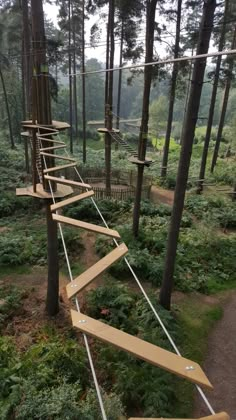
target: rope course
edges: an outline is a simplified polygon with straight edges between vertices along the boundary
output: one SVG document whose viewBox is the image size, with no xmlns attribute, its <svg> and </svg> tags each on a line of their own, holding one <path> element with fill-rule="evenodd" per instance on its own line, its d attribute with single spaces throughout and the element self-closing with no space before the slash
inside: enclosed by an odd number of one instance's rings
<svg viewBox="0 0 236 420">
<path fill-rule="evenodd" d="M 194 383 L 197 388 L 207 407 L 212 415 L 207 419 L 224 420 L 230 419 L 226 413 L 216 414 L 204 393 L 200 387 L 200 385 L 210 389 L 213 387 L 198 364 L 182 357 L 180 352 L 156 310 L 125 255 L 127 254 L 128 249 L 124 243 L 119 243 L 120 237 L 119 233 L 110 229 L 99 208 L 93 197 L 92 187 L 84 182 L 76 166 L 76 161 L 70 157 L 66 149 L 66 144 L 53 138 L 56 134 L 60 140 L 59 131 L 48 128 L 47 134 L 40 134 L 41 129 L 45 130 L 47 127 L 38 125 L 37 141 L 40 141 L 40 146 L 39 153 L 43 164 L 41 168 L 38 167 L 39 160 L 36 160 L 36 165 L 39 173 L 41 172 L 40 182 L 48 182 L 50 190 L 50 194 L 53 204 L 51 205 L 52 217 L 58 224 L 69 274 L 70 282 L 66 287 L 68 299 L 75 299 L 75 302 L 77 311 L 71 310 L 72 324 L 82 332 L 95 386 L 103 420 L 107 420 L 103 402 L 94 366 L 88 341 L 87 335 L 90 335 L 100 340 L 113 345 L 155 366 L 160 367 Z M 172 346 L 176 354 L 155 346 L 136 337 L 132 336 L 99 321 L 97 321 L 81 313 L 77 294 L 82 290 L 115 262 L 123 258 L 140 289 L 144 297 Z M 72 273 L 67 249 L 63 233 L 62 225 L 63 223 L 112 237 L 116 248 L 76 278 L 74 279 Z M 57 212 L 59 210 L 71 203 L 90 198 L 100 217 L 105 227 L 83 222 L 79 220 L 65 217 Z M 57 202 L 55 194 L 52 186 L 52 182 L 59 184 L 69 185 L 86 191 L 67 199 Z M 54 176 L 54 173 L 66 168 L 67 167 L 73 167 L 77 176 L 79 181 Z M 53 156 L 55 160 L 67 160 L 70 164 L 52 167 L 48 167 L 46 160 L 47 156 Z M 65 148 L 66 155 L 54 154 L 54 150 Z M 43 141 L 52 143 L 52 146 L 43 147 Z M 31 142 L 31 136 L 29 133 L 29 138 Z M 52 171 L 53 175 L 49 175 Z"/>
</svg>

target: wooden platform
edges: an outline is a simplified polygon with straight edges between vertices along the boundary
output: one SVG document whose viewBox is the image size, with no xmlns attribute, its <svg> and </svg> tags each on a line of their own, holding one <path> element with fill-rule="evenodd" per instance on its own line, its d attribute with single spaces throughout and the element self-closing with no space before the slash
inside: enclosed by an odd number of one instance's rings
<svg viewBox="0 0 236 420">
<path fill-rule="evenodd" d="M 143 161 L 140 160 L 134 156 L 132 156 L 129 158 L 128 159 L 131 163 L 136 164 L 148 166 L 149 166 L 155 161 L 153 161 L 149 159 L 147 159 Z"/>
<path fill-rule="evenodd" d="M 48 175 L 46 175 L 43 177 L 47 180 L 49 180 L 60 184 L 69 185 L 79 188 L 90 189 L 92 188 L 91 185 L 80 182 L 75 181 L 64 178 L 56 177 Z"/>
<path fill-rule="evenodd" d="M 50 126 L 39 124 L 33 124 L 32 120 L 25 120 L 27 121 L 22 121 L 21 124 L 23 127 L 32 128 L 39 128 L 51 130 L 60 130 L 58 131 L 64 130 L 70 128 L 70 126 L 68 123 L 54 120 L 52 122 L 52 126 Z"/>
<path fill-rule="evenodd" d="M 197 420 L 230 420 L 230 418 L 228 414 L 224 412 L 219 413 L 214 415 L 211 415 L 206 417 L 202 417 Z M 173 419 L 155 418 L 129 418 L 129 420 L 196 420 L 198 419 Z"/>
<path fill-rule="evenodd" d="M 188 380 L 189 381 L 212 390 L 212 386 L 200 366 L 196 363 L 161 348 L 110 326 L 87 316 L 74 310 L 71 310 L 71 314 L 73 325 L 81 331 L 109 344 L 111 344 L 153 365 L 161 368 Z"/>
<path fill-rule="evenodd" d="M 103 234 L 110 237 L 118 239 L 120 239 L 120 236 L 118 232 L 114 230 L 110 229 L 97 225 L 92 224 L 71 218 L 55 214 L 52 214 L 52 218 L 56 221 L 60 223 L 63 223 L 83 229 L 94 232 L 99 234 Z"/>
<path fill-rule="evenodd" d="M 94 280 L 108 268 L 117 261 L 127 254 L 128 249 L 124 243 L 123 243 L 116 248 L 103 258 L 96 263 L 91 267 L 67 285 L 66 289 L 67 291 L 67 295 L 69 299 L 76 295 L 76 294 L 82 290 Z"/>
<path fill-rule="evenodd" d="M 47 173 L 55 172 L 61 170 L 63 170 L 67 168 L 76 166 L 76 162 L 72 163 L 71 163 L 64 165 L 48 168 L 43 170 L 44 174 L 49 174 Z"/>
<path fill-rule="evenodd" d="M 46 147 L 45 148 L 41 148 L 40 151 L 41 153 L 44 152 L 56 150 L 61 149 L 66 147 L 66 145 L 64 144 L 60 145 L 59 143 L 59 145 Z"/>
<path fill-rule="evenodd" d="M 19 188 L 16 189 L 16 195 L 19 196 L 29 196 L 37 198 L 46 199 L 51 199 L 52 197 L 51 193 L 45 192 L 43 188 L 42 184 L 37 184 L 36 187 L 36 192 L 33 191 L 33 187 L 32 185 L 27 187 Z M 73 193 L 73 189 L 69 186 L 60 185 L 57 190 L 57 191 L 53 193 L 54 197 L 57 198 L 62 198 L 72 194 Z"/>
<path fill-rule="evenodd" d="M 78 195 L 74 196 L 70 198 L 59 202 L 50 206 L 51 210 L 51 211 L 55 211 L 66 206 L 71 204 L 82 200 L 90 197 L 94 195 L 94 192 L 92 191 L 87 191 L 89 192 L 82 193 Z"/>
</svg>

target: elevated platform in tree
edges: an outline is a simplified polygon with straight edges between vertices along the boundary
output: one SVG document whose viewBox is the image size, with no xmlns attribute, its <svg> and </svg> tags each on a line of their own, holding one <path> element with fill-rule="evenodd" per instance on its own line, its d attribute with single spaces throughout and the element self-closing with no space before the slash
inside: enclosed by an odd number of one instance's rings
<svg viewBox="0 0 236 420">
<path fill-rule="evenodd" d="M 141 165 L 150 166 L 153 162 L 153 161 L 149 159 L 148 161 L 148 159 L 144 160 L 140 160 L 136 157 L 132 156 L 133 157 L 128 158 L 129 161 L 134 164 Z"/>
<path fill-rule="evenodd" d="M 27 187 L 20 188 L 16 188 L 16 195 L 19 196 L 29 196 L 42 199 L 51 199 L 52 197 L 51 193 L 49 192 L 44 191 L 42 184 L 37 184 L 36 187 L 36 192 L 33 191 L 33 187 L 32 185 Z M 53 193 L 54 197 L 57 198 L 63 198 L 73 193 L 73 189 L 69 186 L 63 185 L 59 185 L 57 191 Z"/>
<path fill-rule="evenodd" d="M 110 133 L 108 132 L 114 133 L 118 133 L 121 131 L 118 129 L 114 129 L 114 128 L 110 130 L 108 128 L 102 127 L 103 128 L 98 128 L 97 131 L 101 133 Z"/>
<path fill-rule="evenodd" d="M 52 125 L 43 125 L 42 127 L 42 124 L 33 124 L 32 120 L 25 120 L 27 121 L 22 121 L 22 123 L 21 123 L 23 128 L 43 128 L 47 129 L 48 128 L 58 130 L 60 131 L 63 130 L 70 128 L 70 126 L 68 123 L 54 120 L 52 121 Z"/>
</svg>

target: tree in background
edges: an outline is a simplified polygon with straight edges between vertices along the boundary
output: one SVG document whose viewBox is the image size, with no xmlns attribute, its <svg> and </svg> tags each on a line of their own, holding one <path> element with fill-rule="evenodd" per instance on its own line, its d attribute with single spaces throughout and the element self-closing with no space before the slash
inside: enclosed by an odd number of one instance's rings
<svg viewBox="0 0 236 420">
<path fill-rule="evenodd" d="M 168 238 L 164 272 L 160 294 L 160 302 L 163 307 L 169 310 L 171 303 L 171 296 L 173 285 L 173 280 L 177 246 L 179 236 L 180 226 L 183 211 L 185 194 L 186 190 L 189 170 L 194 136 L 199 109 L 202 89 L 206 64 L 206 59 L 195 61 L 192 78 L 192 83 L 189 98 L 188 106 L 182 140 L 182 145 L 178 169 L 173 207 L 170 224 Z M 208 52 L 211 35 L 213 27 L 214 14 L 216 6 L 216 0 L 205 0 L 203 8 L 203 13 L 199 33 L 199 37 L 197 50 L 197 54 L 205 54 Z"/>
</svg>

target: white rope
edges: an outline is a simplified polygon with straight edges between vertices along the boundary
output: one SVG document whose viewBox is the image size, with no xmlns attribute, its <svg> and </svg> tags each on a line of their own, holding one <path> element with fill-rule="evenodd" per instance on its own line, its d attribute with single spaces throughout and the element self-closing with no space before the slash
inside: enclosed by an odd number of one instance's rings
<svg viewBox="0 0 236 420">
<path fill-rule="evenodd" d="M 107 420 L 107 417 L 105 411 L 101 394 L 96 374 L 92 358 L 87 336 L 83 333 L 83 336 L 86 349 L 90 366 L 95 386 L 99 403 L 103 420 Z M 70 264 L 66 245 L 65 243 L 63 231 L 60 223 L 58 223 L 58 225 L 62 242 L 68 270 L 71 283 L 73 281 L 73 277 Z M 56 203 L 51 183 L 51 181 L 48 181 L 51 194 L 54 205 Z M 75 300 L 77 311 L 80 312 L 80 308 L 77 296 Z M 45 156 L 43 156 L 45 168 L 47 169 L 47 166 Z M 41 145 L 42 147 L 42 143 L 41 141 Z M 58 214 L 57 210 L 56 213 Z"/>
<path fill-rule="evenodd" d="M 177 59 L 168 59 L 155 61 L 151 62 L 125 66 L 117 67 L 109 69 L 104 69 L 84 72 L 74 73 L 67 74 L 70 76 L 94 74 L 105 73 L 114 71 L 125 70 L 157 65 L 169 64 L 177 62 L 189 61 L 193 61 L 199 59 L 205 59 L 205 58 L 221 56 L 226 55 L 231 55 L 236 54 L 236 49 L 232 49 L 234 50 L 226 50 L 204 54 L 201 54 L 193 56 L 176 58 Z"/>
</svg>

